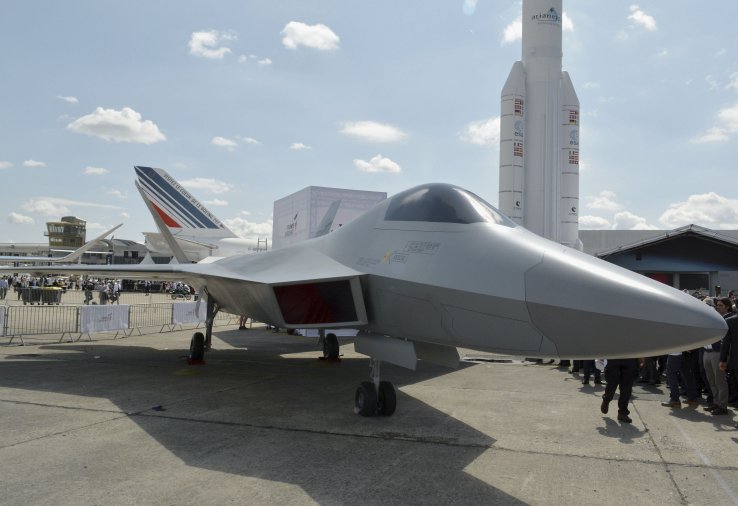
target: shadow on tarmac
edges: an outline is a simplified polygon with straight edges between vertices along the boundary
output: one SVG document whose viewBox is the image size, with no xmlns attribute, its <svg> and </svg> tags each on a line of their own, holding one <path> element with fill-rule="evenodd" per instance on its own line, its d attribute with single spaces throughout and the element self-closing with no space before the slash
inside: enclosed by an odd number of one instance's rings
<svg viewBox="0 0 738 506">
<path fill-rule="evenodd" d="M 245 331 L 225 330 L 214 335 L 237 349 L 210 350 L 204 366 L 186 366 L 186 349 L 158 349 L 133 345 L 77 344 L 42 346 L 40 356 L 8 357 L 0 371 L 0 386 L 109 400 L 166 449 L 188 465 L 204 469 L 296 485 L 319 503 L 393 503 L 526 504 L 465 472 L 465 468 L 494 446 L 496 440 L 398 389 L 398 409 L 393 417 L 363 418 L 352 414 L 354 388 L 369 375 L 367 358 L 345 358 L 338 365 L 319 361 L 315 340 L 256 330 Z M 447 369 L 421 363 L 415 372 L 383 364 L 383 378 L 393 381 L 397 387 L 430 380 L 451 372 Z M 70 398 L 58 402 L 84 412 L 91 404 Z"/>
</svg>

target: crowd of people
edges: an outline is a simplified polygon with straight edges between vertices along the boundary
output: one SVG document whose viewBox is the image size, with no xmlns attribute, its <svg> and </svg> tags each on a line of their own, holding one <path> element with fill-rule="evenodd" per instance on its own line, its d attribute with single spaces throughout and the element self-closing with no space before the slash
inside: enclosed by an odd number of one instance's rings
<svg viewBox="0 0 738 506">
<path fill-rule="evenodd" d="M 63 278 L 48 276 L 35 277 L 28 274 L 16 274 L 0 276 L 0 300 L 5 300 L 10 292 L 16 293 L 19 301 L 24 289 L 53 287 L 65 290 L 84 290 L 84 304 L 120 304 L 121 296 L 123 292 L 123 282 L 119 279 L 97 278 L 87 277 L 83 279 L 75 278 Z M 127 290 L 143 291 L 146 296 L 154 292 L 166 293 L 174 296 L 181 296 L 188 299 L 195 293 L 193 288 L 185 283 L 177 281 L 155 282 L 148 280 L 129 282 Z M 97 297 L 97 301 L 93 300 Z"/>
<path fill-rule="evenodd" d="M 600 408 L 602 413 L 608 413 L 610 403 L 614 398 L 615 392 L 619 387 L 618 410 L 617 419 L 624 423 L 632 423 L 628 407 L 634 383 L 650 386 L 662 385 L 665 381 L 670 397 L 660 404 L 665 408 L 672 409 L 690 408 L 701 409 L 715 417 L 726 417 L 732 414 L 731 408 L 738 408 L 738 309 L 736 305 L 738 294 L 730 292 L 728 297 L 709 297 L 697 291 L 693 295 L 712 307 L 726 320 L 728 331 L 722 339 L 699 348 L 673 352 L 667 355 L 637 359 L 583 360 L 562 360 L 560 366 L 568 368 L 571 364 L 571 372 L 579 377 L 583 386 L 589 386 L 592 378 L 595 385 L 603 385 L 603 375 L 605 390 Z"/>
</svg>

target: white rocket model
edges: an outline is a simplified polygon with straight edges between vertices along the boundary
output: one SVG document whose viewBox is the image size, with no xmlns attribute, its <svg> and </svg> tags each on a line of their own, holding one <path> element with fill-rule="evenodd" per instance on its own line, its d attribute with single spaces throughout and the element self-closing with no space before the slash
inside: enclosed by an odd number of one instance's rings
<svg viewBox="0 0 738 506">
<path fill-rule="evenodd" d="M 562 70 L 562 0 L 523 0 L 522 33 L 522 61 L 515 62 L 503 88 L 501 99 L 499 208 L 514 220 L 540 236 L 582 250 L 578 236 L 579 164 L 579 102 L 568 73 Z"/>
</svg>

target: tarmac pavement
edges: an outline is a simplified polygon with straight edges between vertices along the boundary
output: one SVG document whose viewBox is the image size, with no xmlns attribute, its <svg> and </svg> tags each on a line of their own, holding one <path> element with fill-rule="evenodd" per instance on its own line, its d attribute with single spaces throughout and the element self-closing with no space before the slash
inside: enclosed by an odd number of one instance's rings
<svg viewBox="0 0 738 506">
<path fill-rule="evenodd" d="M 578 378 L 555 366 L 526 363 L 518 358 L 462 352 L 486 360 L 451 370 L 422 363 L 415 373 L 383 363 L 382 376 L 398 387 L 398 409 L 392 417 L 363 418 L 352 414 L 354 390 L 369 375 L 368 359 L 354 352 L 349 340 L 341 340 L 342 363 L 321 362 L 316 340 L 256 328 L 244 331 L 222 326 L 215 329 L 213 347 L 202 366 L 186 365 L 191 330 L 88 342 L 0 347 L 0 480 L 4 504 L 429 504 L 738 504 L 738 433 L 735 416 L 712 417 L 700 408 L 672 410 L 659 405 L 668 398 L 665 387 L 635 387 L 630 424 L 616 422 L 617 404 L 612 402 L 608 416 L 599 412 L 603 387 L 583 387 Z"/>
</svg>

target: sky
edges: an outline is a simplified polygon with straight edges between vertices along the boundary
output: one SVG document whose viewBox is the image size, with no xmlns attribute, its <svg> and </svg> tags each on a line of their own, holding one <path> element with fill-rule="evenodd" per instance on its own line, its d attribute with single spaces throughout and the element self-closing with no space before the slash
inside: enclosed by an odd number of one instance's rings
<svg viewBox="0 0 738 506">
<path fill-rule="evenodd" d="M 88 238 L 121 222 L 115 237 L 143 242 L 142 233 L 156 228 L 134 185 L 134 164 L 165 168 L 237 234 L 246 238 L 271 236 L 272 202 L 310 185 L 396 193 L 424 182 L 448 182 L 467 188 L 494 205 L 498 205 L 500 92 L 513 63 L 521 58 L 520 0 L 418 0 L 365 2 L 346 0 L 86 1 L 3 0 L 0 33 L 0 243 L 43 243 L 46 222 L 71 214 L 88 221 Z M 708 4 L 694 0 L 639 2 L 564 0 L 563 68 L 569 72 L 581 104 L 580 159 L 580 229 L 669 229 L 693 223 L 715 229 L 738 229 L 738 3 L 724 0 Z"/>
</svg>

